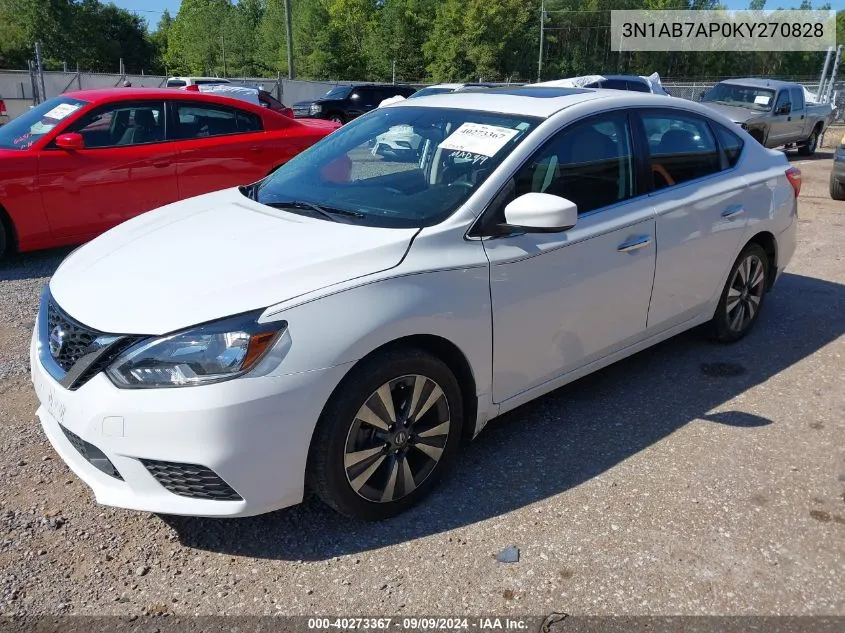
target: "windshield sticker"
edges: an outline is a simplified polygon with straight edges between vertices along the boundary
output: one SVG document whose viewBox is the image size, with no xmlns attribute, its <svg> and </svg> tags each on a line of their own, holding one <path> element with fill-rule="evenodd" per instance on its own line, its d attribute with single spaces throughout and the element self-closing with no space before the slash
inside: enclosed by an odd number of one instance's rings
<svg viewBox="0 0 845 633">
<path fill-rule="evenodd" d="M 55 107 L 45 114 L 42 118 L 47 118 L 57 120 L 62 120 L 80 108 L 80 105 L 72 104 L 60 104 Z"/>
<path fill-rule="evenodd" d="M 763 95 L 757 95 L 759 96 L 755 96 L 754 101 L 755 104 L 761 105 L 765 106 L 769 104 L 771 97 Z"/>
<path fill-rule="evenodd" d="M 492 157 L 506 145 L 519 132 L 517 130 L 496 126 L 472 123 L 464 123 L 459 127 L 438 146 L 442 149 L 462 151 Z"/>
</svg>

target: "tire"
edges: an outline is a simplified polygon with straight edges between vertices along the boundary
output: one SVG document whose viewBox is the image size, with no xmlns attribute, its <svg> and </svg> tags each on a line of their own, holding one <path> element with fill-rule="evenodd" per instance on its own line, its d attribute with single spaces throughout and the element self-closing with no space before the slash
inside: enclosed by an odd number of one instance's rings
<svg viewBox="0 0 845 633">
<path fill-rule="evenodd" d="M 830 188 L 830 195 L 833 200 L 845 200 L 845 187 L 840 181 L 836 179 L 833 173 L 831 172 L 829 190 Z"/>
<path fill-rule="evenodd" d="M 811 134 L 808 138 L 806 142 L 798 146 L 798 154 L 804 156 L 810 156 L 814 154 L 817 148 L 819 136 L 818 129 L 815 127 Z"/>
<path fill-rule="evenodd" d="M 415 349 L 398 349 L 379 354 L 355 367 L 337 388 L 321 414 L 309 452 L 308 483 L 321 500 L 338 512 L 352 518 L 372 521 L 384 519 L 400 514 L 423 499 L 455 462 L 460 441 L 463 419 L 461 392 L 457 379 L 445 363 L 428 353 Z M 389 394 L 394 411 L 392 417 L 382 396 Z"/>
<path fill-rule="evenodd" d="M 338 123 L 341 125 L 345 124 L 345 120 L 344 116 L 340 114 L 334 113 L 328 117 L 328 120 L 333 122 Z"/>
<path fill-rule="evenodd" d="M 2 217 L 0 217 L 0 262 L 8 254 L 9 246 L 9 240 L 5 224 L 3 221 Z"/>
<path fill-rule="evenodd" d="M 747 335 L 758 319 L 764 303 L 771 273 L 768 255 L 759 244 L 749 243 L 739 255 L 731 269 L 711 324 L 711 335 L 715 340 L 726 343 L 735 342 Z M 750 276 L 750 282 L 745 280 Z"/>
</svg>

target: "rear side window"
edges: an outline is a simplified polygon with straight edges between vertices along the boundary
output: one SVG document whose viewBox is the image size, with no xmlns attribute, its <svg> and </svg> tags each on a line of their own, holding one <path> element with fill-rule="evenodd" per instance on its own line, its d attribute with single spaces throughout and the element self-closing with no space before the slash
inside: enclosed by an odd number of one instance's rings
<svg viewBox="0 0 845 633">
<path fill-rule="evenodd" d="M 655 113 L 643 112 L 642 119 L 648 140 L 650 166 L 654 189 L 660 189 L 717 173 L 721 170 L 721 162 L 716 146 L 715 140 L 706 121 L 696 116 L 683 113 Z"/>
<path fill-rule="evenodd" d="M 740 158 L 744 143 L 740 137 L 718 124 L 714 124 L 719 143 L 726 160 L 728 167 L 734 167 Z"/>
<path fill-rule="evenodd" d="M 804 96 L 802 88 L 793 88 L 790 89 L 792 104 L 792 111 L 804 109 Z"/>
<path fill-rule="evenodd" d="M 651 92 L 650 88 L 643 82 L 634 80 L 627 81 L 628 90 L 632 91 L 645 92 Z"/>
<path fill-rule="evenodd" d="M 175 107 L 177 119 L 177 138 L 184 140 L 256 132 L 262 130 L 261 118 L 256 115 L 239 109 L 190 103 L 176 103 Z"/>
</svg>

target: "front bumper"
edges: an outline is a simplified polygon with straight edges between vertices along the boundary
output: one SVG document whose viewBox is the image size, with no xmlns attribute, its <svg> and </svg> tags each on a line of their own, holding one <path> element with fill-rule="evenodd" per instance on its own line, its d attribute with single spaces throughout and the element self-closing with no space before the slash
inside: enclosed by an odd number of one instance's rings
<svg viewBox="0 0 845 633">
<path fill-rule="evenodd" d="M 37 340 L 34 334 L 30 350 L 31 376 L 40 405 L 36 413 L 51 444 L 76 475 L 92 488 L 97 503 L 154 513 L 215 517 L 231 517 L 255 515 L 302 502 L 307 454 L 314 428 L 324 403 L 349 367 L 344 366 L 283 376 L 245 377 L 211 385 L 171 389 L 125 390 L 116 388 L 102 372 L 75 391 L 64 389 L 43 367 L 37 353 Z M 206 467 L 236 492 L 235 500 L 188 497 L 165 488 L 155 463 L 161 462 Z M 107 474 L 86 458 L 78 448 L 80 439 L 101 451 L 123 479 Z"/>
</svg>

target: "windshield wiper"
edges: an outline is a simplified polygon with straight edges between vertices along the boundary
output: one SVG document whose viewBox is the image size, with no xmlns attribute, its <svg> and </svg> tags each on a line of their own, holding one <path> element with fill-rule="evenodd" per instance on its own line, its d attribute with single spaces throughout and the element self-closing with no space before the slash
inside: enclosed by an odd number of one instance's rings
<svg viewBox="0 0 845 633">
<path fill-rule="evenodd" d="M 362 219 L 366 217 L 363 213 L 319 205 L 314 203 L 303 201 L 274 201 L 270 202 L 263 202 L 261 203 L 274 208 L 289 209 L 310 210 L 332 221 L 337 221 L 337 216 L 353 219 Z"/>
</svg>

